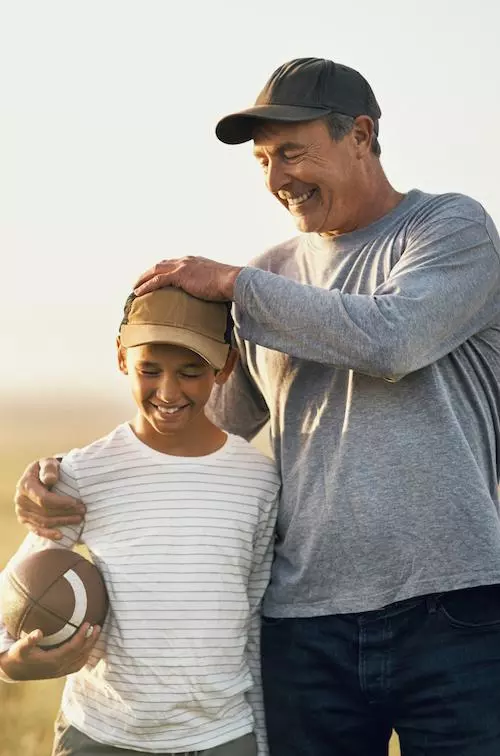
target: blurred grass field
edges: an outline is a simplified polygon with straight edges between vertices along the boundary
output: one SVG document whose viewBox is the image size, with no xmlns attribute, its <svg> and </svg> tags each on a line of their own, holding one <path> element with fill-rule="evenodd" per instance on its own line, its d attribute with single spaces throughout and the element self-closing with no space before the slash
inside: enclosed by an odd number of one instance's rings
<svg viewBox="0 0 500 756">
<path fill-rule="evenodd" d="M 17 522 L 14 515 L 13 498 L 15 484 L 27 464 L 34 459 L 81 446 L 110 431 L 119 422 L 132 415 L 131 406 L 119 402 L 95 404 L 89 400 L 75 401 L 74 397 L 50 398 L 36 405 L 27 405 L 25 397 L 21 400 L 12 397 L 3 399 L 0 405 L 1 428 L 0 439 L 0 568 L 4 565 L 24 537 L 25 531 Z M 0 684 L 0 756 L 50 756 L 53 736 L 53 722 L 57 711 L 64 680 L 17 684 Z"/>
<path fill-rule="evenodd" d="M 18 525 L 14 515 L 13 500 L 15 484 L 27 464 L 35 459 L 86 444 L 113 429 L 117 423 L 125 420 L 133 414 L 132 405 L 122 401 L 104 402 L 62 397 L 49 397 L 42 403 L 31 405 L 26 403 L 26 399 L 4 398 L 0 403 L 0 565 L 1 569 L 26 534 L 24 529 Z M 58 707 L 63 681 L 58 680 L 19 684 L 0 684 L 0 756 L 50 756 L 53 731 L 53 723 Z M 391 756 L 397 756 L 399 751 L 395 738 L 391 744 Z"/>
</svg>

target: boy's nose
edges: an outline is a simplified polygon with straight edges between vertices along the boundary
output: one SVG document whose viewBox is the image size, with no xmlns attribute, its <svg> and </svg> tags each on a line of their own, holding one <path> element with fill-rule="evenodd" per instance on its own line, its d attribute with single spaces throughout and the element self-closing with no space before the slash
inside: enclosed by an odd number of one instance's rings
<svg viewBox="0 0 500 756">
<path fill-rule="evenodd" d="M 178 383 L 175 377 L 168 376 L 164 376 L 163 379 L 157 389 L 156 393 L 160 402 L 167 404 L 174 404 L 180 399 L 180 392 Z"/>
</svg>

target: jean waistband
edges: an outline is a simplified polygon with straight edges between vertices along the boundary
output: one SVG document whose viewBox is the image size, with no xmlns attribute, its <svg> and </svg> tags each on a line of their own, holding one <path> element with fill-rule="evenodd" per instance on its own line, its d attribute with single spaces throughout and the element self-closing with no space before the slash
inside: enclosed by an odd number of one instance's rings
<svg viewBox="0 0 500 756">
<path fill-rule="evenodd" d="M 380 619 L 384 617 L 392 617 L 411 610 L 420 606 L 425 605 L 429 612 L 435 611 L 440 598 L 444 594 L 441 592 L 414 597 L 393 603 L 379 609 L 364 612 L 354 615 L 360 619 L 368 621 L 373 620 Z"/>
</svg>

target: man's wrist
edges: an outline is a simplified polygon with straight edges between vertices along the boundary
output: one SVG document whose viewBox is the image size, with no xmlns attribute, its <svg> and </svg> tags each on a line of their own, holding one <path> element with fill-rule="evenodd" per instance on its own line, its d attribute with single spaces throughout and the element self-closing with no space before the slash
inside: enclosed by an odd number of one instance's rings
<svg viewBox="0 0 500 756">
<path fill-rule="evenodd" d="M 243 269 L 243 267 L 239 267 L 233 266 L 229 272 L 227 276 L 227 281 L 225 282 L 223 294 L 224 298 L 230 301 L 234 301 L 234 292 L 235 288 L 236 280 L 238 276 Z"/>
</svg>

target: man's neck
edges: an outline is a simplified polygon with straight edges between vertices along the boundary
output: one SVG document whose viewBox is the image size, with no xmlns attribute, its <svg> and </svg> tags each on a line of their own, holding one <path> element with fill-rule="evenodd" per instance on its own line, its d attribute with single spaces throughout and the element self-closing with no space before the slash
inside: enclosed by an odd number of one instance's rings
<svg viewBox="0 0 500 756">
<path fill-rule="evenodd" d="M 358 209 L 356 214 L 345 228 L 322 233 L 319 235 L 332 238 L 364 228 L 379 220 L 391 211 L 403 200 L 406 195 L 395 190 L 389 182 L 380 166 L 380 171 L 368 185 L 364 193 L 365 199 Z"/>
</svg>

